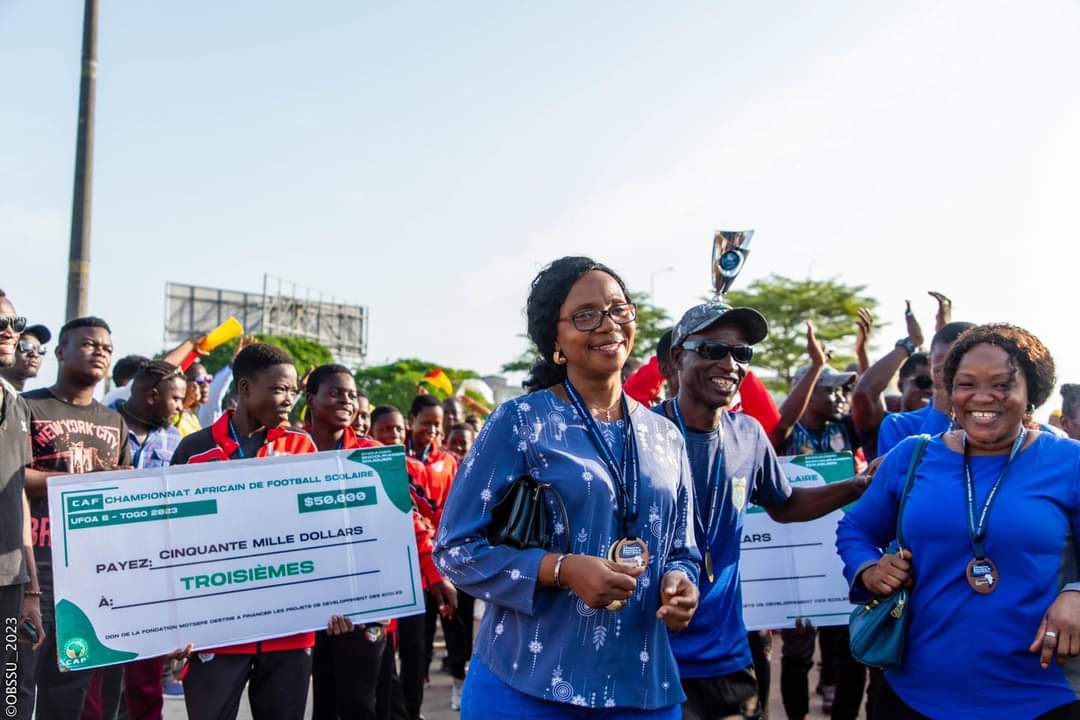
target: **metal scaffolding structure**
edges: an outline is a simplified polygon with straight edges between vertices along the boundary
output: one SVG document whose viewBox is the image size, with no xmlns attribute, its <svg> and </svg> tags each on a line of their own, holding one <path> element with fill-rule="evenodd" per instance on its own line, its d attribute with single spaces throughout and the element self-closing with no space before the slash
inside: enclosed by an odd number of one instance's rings
<svg viewBox="0 0 1080 720">
<path fill-rule="evenodd" d="M 367 354 L 368 309 L 363 306 L 349 303 L 338 297 L 270 275 L 264 275 L 262 293 L 253 293 L 172 283 L 166 285 L 165 345 L 175 345 L 186 339 L 206 333 L 232 315 L 238 319 L 249 334 L 267 334 L 306 338 L 322 344 L 334 355 L 336 361 L 354 367 L 362 366 Z"/>
</svg>

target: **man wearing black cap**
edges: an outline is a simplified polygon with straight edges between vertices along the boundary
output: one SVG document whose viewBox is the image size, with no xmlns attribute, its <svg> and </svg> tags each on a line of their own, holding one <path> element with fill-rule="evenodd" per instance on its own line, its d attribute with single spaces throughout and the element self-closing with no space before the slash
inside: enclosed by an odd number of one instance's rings
<svg viewBox="0 0 1080 720">
<path fill-rule="evenodd" d="M 739 570 L 740 546 L 745 511 L 749 501 L 763 507 L 778 522 L 806 521 L 818 518 L 858 498 L 868 483 L 868 476 L 814 488 L 792 488 L 784 475 L 768 438 L 759 423 L 750 417 L 728 411 L 750 366 L 754 345 L 764 340 L 768 332 L 767 321 L 757 311 L 716 302 L 691 307 L 678 323 L 673 334 L 671 356 L 680 378 L 678 396 L 656 408 L 673 421 L 684 435 L 694 483 L 696 539 L 704 560 L 699 582 L 701 600 L 691 626 L 671 639 L 688 699 L 682 710 L 688 720 L 736 717 L 758 717 L 757 686 L 743 620 Z"/>
<path fill-rule="evenodd" d="M 20 335 L 15 351 L 14 363 L 10 366 L 0 368 L 0 376 L 14 387 L 19 392 L 23 391 L 27 381 L 37 376 L 45 353 L 45 346 L 51 339 L 51 332 L 43 325 L 38 324 L 26 327 Z"/>
</svg>

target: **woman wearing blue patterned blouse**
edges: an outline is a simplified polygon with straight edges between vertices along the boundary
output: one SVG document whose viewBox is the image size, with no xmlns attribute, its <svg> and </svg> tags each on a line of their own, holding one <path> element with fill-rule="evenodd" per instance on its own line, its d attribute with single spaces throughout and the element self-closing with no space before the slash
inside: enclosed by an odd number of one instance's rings
<svg viewBox="0 0 1080 720">
<path fill-rule="evenodd" d="M 503 404 L 491 417 L 461 467 L 446 506 L 435 552 L 439 568 L 454 584 L 487 602 L 462 700 L 462 718 L 649 718 L 677 718 L 684 697 L 668 634 L 687 627 L 697 604 L 697 551 L 687 530 L 693 520 L 690 476 L 681 435 L 672 423 L 623 395 L 619 373 L 633 345 L 636 312 L 622 281 L 608 268 L 583 257 L 566 257 L 552 263 L 535 277 L 527 305 L 528 333 L 541 354 L 525 385 L 531 393 Z M 523 473 L 550 484 L 566 506 L 566 519 L 549 493 L 546 504 L 553 537 L 549 548 L 520 550 L 487 542 L 493 508 Z"/>
<path fill-rule="evenodd" d="M 904 557 L 880 552 L 894 537 L 900 499 L 918 438 L 907 438 L 888 454 L 865 495 L 841 521 L 836 538 L 855 601 L 866 602 L 871 595 L 887 596 L 914 581 L 902 664 L 888 670 L 876 700 L 875 719 L 964 718 L 993 719 L 1080 717 L 1080 703 L 1055 661 L 1080 653 L 1080 583 L 1059 587 L 1058 572 L 1069 542 L 1080 535 L 1080 443 L 1039 431 L 1030 414 L 1047 399 L 1054 385 L 1054 362 L 1044 345 L 1030 333 L 1010 325 L 983 325 L 961 334 L 945 362 L 944 377 L 958 429 L 935 437 L 927 444 L 903 510 Z"/>
</svg>

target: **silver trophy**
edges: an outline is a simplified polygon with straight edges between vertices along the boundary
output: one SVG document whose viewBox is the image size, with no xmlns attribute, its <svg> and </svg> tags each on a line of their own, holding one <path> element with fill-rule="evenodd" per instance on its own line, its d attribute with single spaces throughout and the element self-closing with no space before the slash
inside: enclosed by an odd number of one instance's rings
<svg viewBox="0 0 1080 720">
<path fill-rule="evenodd" d="M 731 287 L 744 266 L 749 252 L 748 247 L 754 233 L 753 229 L 745 231 L 714 231 L 712 266 L 712 277 L 715 296 L 718 301 Z"/>
</svg>

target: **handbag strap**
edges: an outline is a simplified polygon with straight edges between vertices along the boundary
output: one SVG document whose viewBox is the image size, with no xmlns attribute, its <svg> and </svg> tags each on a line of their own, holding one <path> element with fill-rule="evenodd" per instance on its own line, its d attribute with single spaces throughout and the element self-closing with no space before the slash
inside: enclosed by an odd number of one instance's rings
<svg viewBox="0 0 1080 720">
<path fill-rule="evenodd" d="M 898 546 L 903 547 L 902 525 L 903 515 L 907 500 L 914 481 L 917 470 L 930 440 L 930 436 L 926 434 L 918 435 L 918 440 L 912 454 L 911 461 L 908 468 L 905 484 L 901 498 L 897 518 L 896 535 L 895 535 Z"/>
<path fill-rule="evenodd" d="M 571 527 L 569 522 L 567 509 L 561 496 L 550 483 L 539 483 L 542 491 L 550 493 L 555 499 L 557 505 L 562 517 L 562 521 L 565 531 L 565 535 L 567 539 L 567 553 L 572 549 L 572 536 Z"/>
</svg>

